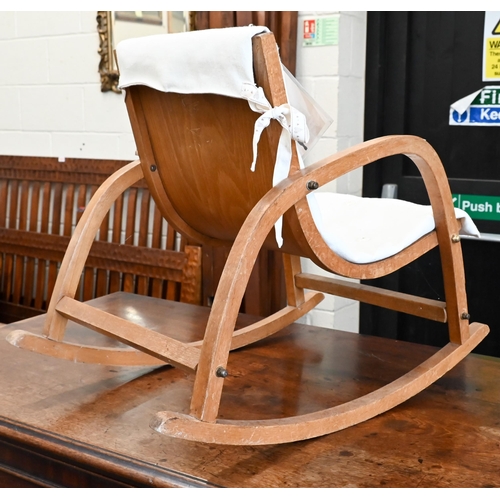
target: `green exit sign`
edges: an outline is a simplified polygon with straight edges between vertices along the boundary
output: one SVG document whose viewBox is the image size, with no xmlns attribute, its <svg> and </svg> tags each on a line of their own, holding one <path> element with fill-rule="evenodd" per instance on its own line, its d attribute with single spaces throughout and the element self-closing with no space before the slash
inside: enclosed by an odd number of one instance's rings
<svg viewBox="0 0 500 500">
<path fill-rule="evenodd" d="M 494 86 L 482 89 L 470 105 L 500 105 L 500 87 L 492 87 Z"/>
<path fill-rule="evenodd" d="M 472 219 L 491 220 L 500 221 L 500 196 L 489 196 L 465 194 L 453 194 L 452 197 L 454 206 L 463 210 L 469 214 Z"/>
</svg>

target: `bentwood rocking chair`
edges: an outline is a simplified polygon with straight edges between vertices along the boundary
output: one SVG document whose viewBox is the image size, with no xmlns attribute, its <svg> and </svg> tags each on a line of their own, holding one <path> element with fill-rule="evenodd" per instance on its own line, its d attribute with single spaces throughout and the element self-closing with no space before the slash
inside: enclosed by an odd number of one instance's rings
<svg viewBox="0 0 500 500">
<path fill-rule="evenodd" d="M 84 362 L 131 365 L 170 364 L 195 373 L 190 415 L 164 410 L 155 416 L 152 427 L 166 435 L 204 442 L 234 444 L 269 444 L 302 440 L 341 430 L 382 413 L 423 390 L 463 359 L 489 333 L 486 324 L 469 323 L 459 231 L 477 234 L 475 226 L 465 213 L 454 209 L 446 176 L 437 154 L 425 140 L 411 136 L 389 136 L 365 142 L 304 168 L 300 157 L 309 138 L 308 125 L 314 128 L 314 107 L 306 96 L 298 105 L 288 99 L 298 88 L 293 78 L 283 72 L 274 36 L 266 28 L 252 26 L 140 38 L 120 43 L 117 53 L 122 85 L 126 90 L 126 103 L 140 159 L 124 167 L 104 183 L 87 208 L 75 232 L 62 265 L 47 316 L 44 337 L 18 331 L 9 338 L 18 346 Z M 247 421 L 218 420 L 218 412 L 230 351 L 263 339 L 302 317 L 323 299 L 323 292 L 346 297 L 448 324 L 450 343 L 416 368 L 372 393 L 330 409 L 285 418 Z M 94 308 L 73 298 L 92 240 L 111 204 L 126 188 L 144 176 L 156 203 L 167 221 L 194 243 L 232 246 L 213 303 L 202 342 L 185 343 Z M 432 206 L 419 206 L 401 200 L 371 199 L 315 191 L 330 181 L 357 168 L 394 154 L 407 155 L 417 166 L 425 183 Z M 302 273 L 300 257 L 309 258 L 325 270 L 354 279 L 372 279 L 392 273 L 438 245 L 441 255 L 446 302 L 391 292 L 345 280 Z M 288 305 L 283 310 L 235 332 L 239 307 L 260 248 L 283 251 Z M 75 345 L 64 341 L 67 320 L 75 321 L 134 348 L 114 349 Z"/>
</svg>

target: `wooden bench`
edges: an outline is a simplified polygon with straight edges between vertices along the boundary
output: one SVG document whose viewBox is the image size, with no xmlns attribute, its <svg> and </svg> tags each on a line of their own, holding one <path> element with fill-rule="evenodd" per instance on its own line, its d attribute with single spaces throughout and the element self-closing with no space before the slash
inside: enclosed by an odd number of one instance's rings
<svg viewBox="0 0 500 500">
<path fill-rule="evenodd" d="M 9 323 L 45 312 L 54 286 L 58 270 L 73 231 L 86 205 L 101 183 L 113 172 L 128 162 L 124 161 L 65 159 L 12 156 L 0 156 L 0 322 Z M 87 300 L 117 291 L 124 291 L 200 305 L 202 299 L 201 280 L 202 251 L 200 247 L 189 245 L 161 216 L 143 182 L 139 182 L 126 191 L 117 201 L 103 223 L 92 247 L 88 261 L 80 281 L 78 296 L 79 300 Z"/>
</svg>

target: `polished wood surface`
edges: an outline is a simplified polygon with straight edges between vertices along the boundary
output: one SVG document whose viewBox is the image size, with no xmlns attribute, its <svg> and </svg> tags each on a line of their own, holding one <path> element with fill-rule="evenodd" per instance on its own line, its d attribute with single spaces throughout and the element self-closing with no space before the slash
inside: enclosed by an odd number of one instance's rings
<svg viewBox="0 0 500 500">
<path fill-rule="evenodd" d="M 255 487 L 500 487 L 500 359 L 471 355 L 426 390 L 389 412 L 353 427 L 323 437 L 290 444 L 258 446 L 230 446 L 198 443 L 161 435 L 148 426 L 155 414 L 166 407 L 183 413 L 188 411 L 194 376 L 178 368 L 126 368 L 75 363 L 18 349 L 3 339 L 16 328 L 42 332 L 43 316 L 4 327 L 0 332 L 0 484 L 46 486 L 200 486 Z M 321 410 L 365 394 L 397 378 L 436 352 L 436 348 L 296 324 L 292 324 L 276 335 L 231 354 L 219 417 L 227 419 L 279 418 Z M 109 313 L 116 314 L 185 342 L 200 341 L 209 312 L 207 308 L 120 293 L 94 300 L 92 304 Z M 93 345 L 116 346 L 115 342 L 70 322 L 68 339 Z M 242 328 L 256 319 L 240 314 L 237 325 Z"/>
</svg>

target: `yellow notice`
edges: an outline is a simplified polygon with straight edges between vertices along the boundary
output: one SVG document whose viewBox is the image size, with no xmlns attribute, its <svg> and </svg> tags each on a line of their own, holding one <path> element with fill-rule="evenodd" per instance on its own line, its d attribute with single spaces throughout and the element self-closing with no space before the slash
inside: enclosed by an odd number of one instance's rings
<svg viewBox="0 0 500 500">
<path fill-rule="evenodd" d="M 485 40 L 486 44 L 485 51 L 485 74 L 488 79 L 500 79 L 500 36 L 495 38 L 488 38 Z"/>
<path fill-rule="evenodd" d="M 483 39 L 483 81 L 500 81 L 500 11 L 487 11 L 485 14 L 485 19 Z"/>
</svg>

